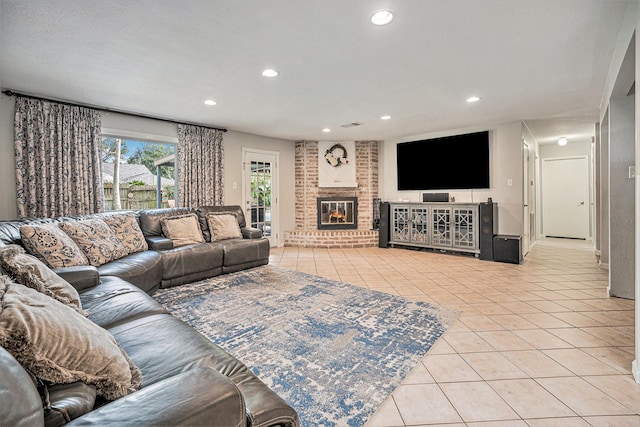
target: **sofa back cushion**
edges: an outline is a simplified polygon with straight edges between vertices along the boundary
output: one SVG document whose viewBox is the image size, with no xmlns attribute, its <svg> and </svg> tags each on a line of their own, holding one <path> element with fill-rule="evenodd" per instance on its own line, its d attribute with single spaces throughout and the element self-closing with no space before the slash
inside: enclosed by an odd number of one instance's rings
<svg viewBox="0 0 640 427">
<path fill-rule="evenodd" d="M 77 291 L 73 286 L 60 276 L 56 274 L 43 263 L 35 257 L 26 253 L 22 247 L 17 245 L 0 246 L 0 264 L 4 270 L 13 276 L 17 282 L 55 299 L 84 315 L 88 315 L 82 308 L 81 302 Z"/>
<path fill-rule="evenodd" d="M 29 253 L 35 256 L 46 264 L 52 268 L 58 268 L 83 265 L 88 265 L 89 261 L 73 240 L 58 227 L 57 223 L 40 224 L 34 223 L 28 223 L 20 226 L 20 233 L 23 245 Z"/>
<path fill-rule="evenodd" d="M 110 400 L 122 397 L 140 388 L 142 378 L 140 372 L 125 352 L 120 348 L 111 334 L 67 306 L 30 288 L 12 282 L 5 276 L 0 278 L 0 345 L 12 354 L 24 368 L 41 379 L 57 384 L 79 381 L 95 386 L 98 394 Z"/>
<path fill-rule="evenodd" d="M 240 205 L 223 205 L 219 206 L 202 206 L 196 209 L 202 233 L 206 241 L 211 242 L 211 234 L 208 223 L 207 214 L 212 213 L 227 213 L 234 214 L 237 218 L 240 229 L 247 227 L 243 210 Z"/>
<path fill-rule="evenodd" d="M 164 208 L 160 209 L 146 209 L 139 212 L 140 227 L 145 237 L 162 236 L 163 232 L 162 227 L 160 222 L 162 218 L 194 213 L 193 208 Z"/>
<path fill-rule="evenodd" d="M 90 264 L 97 267 L 128 255 L 128 250 L 122 245 L 108 225 L 101 218 L 94 218 L 77 221 L 60 222 L 59 227 L 68 235 L 69 235 L 86 256 Z"/>
</svg>

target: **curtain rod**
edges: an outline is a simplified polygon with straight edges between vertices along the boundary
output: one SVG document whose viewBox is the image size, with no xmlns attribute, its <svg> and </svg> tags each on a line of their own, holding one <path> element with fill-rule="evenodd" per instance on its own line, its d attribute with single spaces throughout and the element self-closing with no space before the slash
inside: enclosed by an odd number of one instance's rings
<svg viewBox="0 0 640 427">
<path fill-rule="evenodd" d="M 197 123 L 185 122 L 181 122 L 174 120 L 145 114 L 137 113 L 90 104 L 75 103 L 67 101 L 49 98 L 28 94 L 16 92 L 12 90 L 7 89 L 2 91 L 2 93 L 8 96 L 16 96 L 40 100 L 55 102 L 64 105 L 91 108 L 100 111 L 118 113 L 138 117 L 162 121 L 177 124 L 184 124 L 205 127 L 224 132 L 227 132 L 227 129 L 214 127 Z"/>
</svg>

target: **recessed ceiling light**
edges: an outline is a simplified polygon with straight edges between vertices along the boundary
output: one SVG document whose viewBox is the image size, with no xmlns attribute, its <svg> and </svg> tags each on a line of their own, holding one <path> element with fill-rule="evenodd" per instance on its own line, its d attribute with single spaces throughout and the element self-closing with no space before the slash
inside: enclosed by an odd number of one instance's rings
<svg viewBox="0 0 640 427">
<path fill-rule="evenodd" d="M 389 115 L 383 115 L 382 117 L 381 115 L 381 120 L 387 120 L 391 119 L 391 116 Z"/>
<path fill-rule="evenodd" d="M 209 99 L 210 100 L 205 100 L 204 103 L 205 104 L 209 106 L 212 106 L 217 105 L 217 102 L 213 100 Z"/>
<path fill-rule="evenodd" d="M 566 137 L 560 137 L 557 142 L 559 144 L 557 145 L 563 146 L 567 144 L 568 140 Z"/>
<path fill-rule="evenodd" d="M 471 103 L 478 102 L 481 98 L 476 96 L 472 96 L 468 98 L 467 97 L 466 102 Z"/>
<path fill-rule="evenodd" d="M 266 69 L 262 71 L 262 76 L 267 77 L 274 77 L 278 76 L 279 73 L 276 70 L 272 69 Z"/>
<path fill-rule="evenodd" d="M 321 130 L 323 131 L 321 132 L 327 133 L 331 132 L 331 129 L 329 128 L 325 128 Z"/>
<path fill-rule="evenodd" d="M 374 11 L 369 20 L 375 25 L 380 26 L 388 24 L 392 21 L 394 16 L 392 11 L 385 9 Z"/>
</svg>

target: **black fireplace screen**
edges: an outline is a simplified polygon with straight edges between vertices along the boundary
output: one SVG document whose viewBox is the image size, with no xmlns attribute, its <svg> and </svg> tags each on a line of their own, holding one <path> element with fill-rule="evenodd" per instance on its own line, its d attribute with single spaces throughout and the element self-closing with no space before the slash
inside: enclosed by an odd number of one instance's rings
<svg viewBox="0 0 640 427">
<path fill-rule="evenodd" d="M 318 229 L 357 229 L 357 198 L 353 197 L 326 197 L 317 199 Z"/>
</svg>

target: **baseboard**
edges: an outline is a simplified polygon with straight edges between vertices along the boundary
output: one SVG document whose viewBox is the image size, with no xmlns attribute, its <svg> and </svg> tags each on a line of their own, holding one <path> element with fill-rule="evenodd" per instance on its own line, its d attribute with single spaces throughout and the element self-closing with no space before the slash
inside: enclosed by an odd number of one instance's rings
<svg viewBox="0 0 640 427">
<path fill-rule="evenodd" d="M 606 270 L 610 269 L 609 268 L 609 264 L 607 263 L 600 262 L 599 265 L 600 268 Z"/>
<path fill-rule="evenodd" d="M 636 382 L 640 384 L 640 367 L 637 359 L 632 362 L 632 373 L 634 378 Z"/>
</svg>

